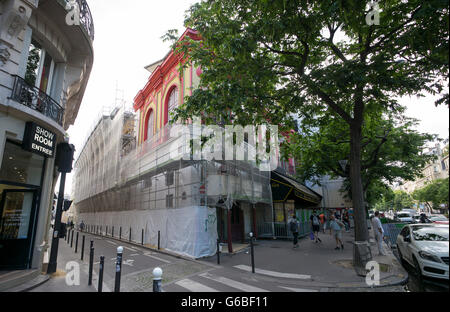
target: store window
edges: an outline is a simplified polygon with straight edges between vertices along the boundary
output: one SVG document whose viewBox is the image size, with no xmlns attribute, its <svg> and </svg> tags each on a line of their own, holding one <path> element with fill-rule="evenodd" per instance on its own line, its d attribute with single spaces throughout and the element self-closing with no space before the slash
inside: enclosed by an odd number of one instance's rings
<svg viewBox="0 0 450 312">
<path fill-rule="evenodd" d="M 17 183 L 25 185 L 37 186 L 41 186 L 41 181 L 44 168 L 45 157 L 23 150 L 19 144 L 10 141 L 6 141 L 5 148 L 0 170 L 0 182 Z"/>
<path fill-rule="evenodd" d="M 153 136 L 154 135 L 153 131 L 154 125 L 154 116 L 153 111 L 151 111 L 149 117 L 148 115 L 147 126 L 147 133 L 146 140 L 150 140 Z"/>
</svg>

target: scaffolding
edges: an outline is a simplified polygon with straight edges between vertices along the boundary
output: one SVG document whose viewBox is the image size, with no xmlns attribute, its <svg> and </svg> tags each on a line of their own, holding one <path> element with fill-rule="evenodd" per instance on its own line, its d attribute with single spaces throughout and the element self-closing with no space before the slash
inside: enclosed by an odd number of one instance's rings
<svg viewBox="0 0 450 312">
<path fill-rule="evenodd" d="M 161 248 L 195 258 L 213 255 L 216 251 L 217 240 L 220 235 L 222 239 L 230 235 L 224 229 L 229 221 L 223 217 L 223 212 L 232 209 L 237 203 L 244 211 L 246 233 L 252 230 L 251 222 L 271 222 L 273 209 L 270 181 L 270 171 L 261 171 L 255 160 L 194 160 L 191 154 L 191 139 L 196 137 L 192 125 L 167 125 L 141 145 L 136 146 L 136 128 L 135 115 L 120 108 L 115 114 L 103 116 L 89 137 L 75 165 L 74 200 L 78 221 L 84 220 L 85 224 L 102 225 L 102 231 L 116 229 L 116 236 L 120 228 L 122 237 L 130 237 L 132 241 L 141 242 L 141 231 L 143 231 L 143 244 L 157 246 L 159 233 Z M 243 142 L 246 153 L 254 153 L 254 147 Z M 258 215 L 251 215 L 258 210 Z"/>
</svg>

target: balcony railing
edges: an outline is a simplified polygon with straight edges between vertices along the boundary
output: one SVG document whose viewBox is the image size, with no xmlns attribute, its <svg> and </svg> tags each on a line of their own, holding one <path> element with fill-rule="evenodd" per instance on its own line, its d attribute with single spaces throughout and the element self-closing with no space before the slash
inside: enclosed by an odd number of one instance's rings
<svg viewBox="0 0 450 312">
<path fill-rule="evenodd" d="M 18 76 L 14 76 L 15 78 L 11 99 L 45 115 L 55 121 L 62 126 L 63 124 L 64 109 L 53 99 L 43 91 L 36 87 L 28 85 L 26 81 Z"/>
<path fill-rule="evenodd" d="M 80 22 L 81 24 L 84 28 L 91 39 L 93 42 L 95 33 L 93 20 L 91 12 L 86 0 L 60 0 L 58 1 L 62 2 L 64 6 L 68 5 L 72 7 L 70 3 L 76 2 L 80 11 Z"/>
</svg>

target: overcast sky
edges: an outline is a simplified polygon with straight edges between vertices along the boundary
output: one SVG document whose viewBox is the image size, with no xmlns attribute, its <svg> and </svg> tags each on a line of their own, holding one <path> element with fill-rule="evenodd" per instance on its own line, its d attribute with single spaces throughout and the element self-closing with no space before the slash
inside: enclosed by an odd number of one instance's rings
<svg viewBox="0 0 450 312">
<path fill-rule="evenodd" d="M 94 52 L 94 64 L 83 100 L 75 124 L 69 128 L 70 142 L 76 146 L 77 151 L 76 156 L 81 151 L 83 142 L 101 110 L 102 106 L 113 106 L 116 98 L 116 83 L 123 92 L 123 98 L 130 104 L 139 90 L 143 88 L 150 74 L 143 67 L 164 57 L 170 48 L 170 43 L 161 41 L 161 37 L 170 29 L 178 29 L 180 36 L 184 30 L 183 23 L 186 10 L 197 1 L 193 0 L 87 0 L 93 16 L 95 29 Z M 407 115 L 421 120 L 418 131 L 438 134 L 443 139 L 448 138 L 449 120 L 448 109 L 444 106 L 435 108 L 432 97 L 418 99 L 414 97 L 404 99 L 400 102 L 408 107 Z M 68 174 L 66 185 L 66 194 L 70 194 L 72 187 L 72 174 Z"/>
</svg>

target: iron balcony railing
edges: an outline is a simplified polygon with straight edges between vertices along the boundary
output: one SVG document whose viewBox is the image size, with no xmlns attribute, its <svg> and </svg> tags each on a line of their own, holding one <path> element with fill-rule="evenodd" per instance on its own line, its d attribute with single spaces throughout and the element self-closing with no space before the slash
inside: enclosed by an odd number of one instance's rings
<svg viewBox="0 0 450 312">
<path fill-rule="evenodd" d="M 63 124 L 64 109 L 53 99 L 43 91 L 36 87 L 28 85 L 25 80 L 18 76 L 14 76 L 15 78 L 11 99 L 28 107 L 50 118 L 62 126 Z"/>
<path fill-rule="evenodd" d="M 65 7 L 70 7 L 69 11 L 73 9 L 73 5 L 75 2 L 78 7 L 80 13 L 79 20 L 80 18 L 80 23 L 84 28 L 91 39 L 93 42 L 95 33 L 93 20 L 91 12 L 86 0 L 59 0 L 61 4 L 61 1 Z"/>
</svg>

